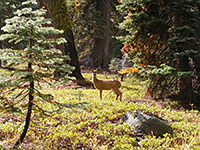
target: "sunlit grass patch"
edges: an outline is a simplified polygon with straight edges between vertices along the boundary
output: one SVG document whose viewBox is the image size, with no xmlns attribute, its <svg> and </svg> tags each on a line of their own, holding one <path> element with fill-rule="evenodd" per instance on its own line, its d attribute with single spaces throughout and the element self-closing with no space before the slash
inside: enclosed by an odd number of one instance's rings
<svg viewBox="0 0 200 150">
<path fill-rule="evenodd" d="M 20 149 L 96 149 L 104 149 L 106 150 L 113 149 L 182 149 L 186 148 L 193 149 L 198 149 L 200 134 L 200 115 L 198 111 L 187 111 L 183 109 L 174 110 L 170 103 L 168 107 L 159 102 L 142 98 L 146 90 L 146 82 L 142 79 L 135 79 L 125 78 L 120 89 L 123 94 L 123 101 L 115 100 L 115 94 L 111 91 L 103 91 L 103 99 L 101 100 L 99 95 L 99 91 L 95 89 L 84 89 L 80 88 L 76 89 L 60 88 L 47 88 L 42 91 L 45 94 L 51 93 L 55 101 L 65 106 L 60 109 L 52 103 L 46 103 L 41 101 L 36 104 L 43 110 L 49 111 L 48 115 L 45 115 L 42 111 L 38 111 L 36 106 L 34 109 L 28 134 L 24 142 L 20 147 Z M 122 116 L 128 111 L 132 113 L 137 109 L 141 110 L 145 113 L 154 115 L 164 119 L 167 123 L 171 125 L 174 131 L 173 135 L 165 134 L 164 138 L 147 135 L 143 136 L 140 141 L 130 135 L 133 128 L 121 122 Z M 10 148 L 18 136 L 22 129 L 25 116 L 18 113 L 6 112 L 1 111 L 0 114 L 1 117 L 0 122 L 0 145 L 6 148 Z M 82 74 L 88 77 L 88 80 L 91 80 L 91 74 Z M 103 79 L 104 75 L 98 75 Z M 107 77 L 112 78 L 112 75 Z"/>
</svg>

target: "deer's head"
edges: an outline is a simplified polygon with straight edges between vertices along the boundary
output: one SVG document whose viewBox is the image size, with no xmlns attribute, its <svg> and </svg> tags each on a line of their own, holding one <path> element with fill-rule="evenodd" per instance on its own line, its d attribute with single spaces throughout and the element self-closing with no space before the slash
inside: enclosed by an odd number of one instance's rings
<svg viewBox="0 0 200 150">
<path fill-rule="evenodd" d="M 98 68 L 94 70 L 90 68 L 90 71 L 92 71 L 92 77 L 95 78 L 96 76 L 96 74 L 99 70 L 99 68 Z"/>
</svg>

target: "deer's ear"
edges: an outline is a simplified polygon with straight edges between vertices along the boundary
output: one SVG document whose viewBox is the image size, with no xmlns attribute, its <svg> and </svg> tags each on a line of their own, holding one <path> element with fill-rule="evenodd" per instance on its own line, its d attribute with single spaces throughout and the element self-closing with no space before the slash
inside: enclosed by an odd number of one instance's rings
<svg viewBox="0 0 200 150">
<path fill-rule="evenodd" d="M 94 70 L 92 71 L 94 72 L 98 72 L 99 70 L 99 68 L 98 68 Z"/>
<path fill-rule="evenodd" d="M 95 70 L 98 71 L 100 70 L 100 67 L 99 67 Z"/>
</svg>

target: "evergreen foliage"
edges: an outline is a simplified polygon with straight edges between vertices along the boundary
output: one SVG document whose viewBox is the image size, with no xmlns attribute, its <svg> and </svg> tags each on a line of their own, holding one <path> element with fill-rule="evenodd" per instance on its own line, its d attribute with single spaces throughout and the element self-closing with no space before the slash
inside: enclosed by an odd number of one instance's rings
<svg viewBox="0 0 200 150">
<path fill-rule="evenodd" d="M 63 64 L 65 60 L 69 60 L 68 56 L 62 54 L 61 50 L 55 48 L 54 45 L 59 44 L 66 42 L 67 41 L 63 38 L 55 36 L 64 32 L 49 26 L 51 25 L 51 19 L 46 19 L 43 17 L 46 13 L 46 10 L 42 9 L 34 9 L 33 11 L 33 6 L 38 4 L 35 0 L 29 0 L 21 4 L 25 7 L 15 12 L 15 16 L 10 19 L 6 19 L 6 25 L 2 29 L 5 33 L 0 36 L 0 40 L 9 40 L 10 43 L 19 44 L 23 42 L 27 46 L 23 49 L 5 48 L 0 50 L 0 60 L 6 60 L 8 64 L 6 67 L 1 67 L 6 70 L 0 75 L 2 76 L 0 84 L 1 90 L 1 103 L 5 103 L 5 111 L 9 111 L 7 108 L 14 108 L 10 111 L 18 112 L 23 112 L 24 104 L 28 99 L 28 109 L 24 129 L 20 138 L 15 145 L 17 145 L 22 142 L 25 135 L 27 131 L 31 115 L 32 105 L 37 106 L 37 101 L 42 100 L 45 102 L 53 102 L 53 96 L 49 94 L 43 94 L 39 91 L 41 90 L 45 83 L 52 86 L 60 83 L 64 84 L 73 79 L 67 75 L 71 73 L 73 68 L 67 64 Z M 53 76 L 54 70 L 62 72 L 59 76 Z M 18 92 L 18 95 L 13 95 L 12 92 Z M 46 38 L 50 35 L 55 35 L 51 38 Z"/>
<path fill-rule="evenodd" d="M 124 21 L 120 25 L 120 29 L 125 29 L 130 33 L 126 36 L 120 37 L 123 42 L 131 47 L 130 55 L 132 56 L 132 60 L 140 70 L 140 73 L 149 77 L 151 81 L 150 86 L 150 92 L 153 97 L 158 99 L 173 98 L 180 99 L 183 103 L 199 105 L 200 83 L 199 79 L 200 75 L 199 69 L 200 65 L 199 36 L 200 19 L 199 14 L 199 7 L 200 1 L 198 0 L 158 0 L 121 0 L 121 4 L 117 7 L 121 12 L 126 14 Z"/>
<path fill-rule="evenodd" d="M 51 24 L 51 20 L 45 18 L 41 16 L 46 14 L 46 10 L 42 9 L 34 10 L 34 12 L 31 7 L 29 8 L 24 8 L 15 12 L 16 16 L 10 19 L 6 19 L 6 25 L 1 29 L 6 33 L 1 35 L 1 40 L 9 39 L 10 43 L 18 44 L 21 42 L 26 42 L 27 46 L 25 49 L 1 49 L 1 57 L 0 59 L 8 61 L 8 67 L 13 68 L 11 76 L 10 81 L 17 83 L 18 86 L 21 81 L 30 81 L 30 78 L 26 78 L 29 74 L 34 81 L 39 82 L 45 80 L 46 78 L 55 79 L 59 81 L 62 78 L 64 82 L 69 81 L 70 77 L 66 76 L 71 72 L 72 68 L 67 64 L 63 65 L 63 61 L 69 59 L 69 57 L 65 55 L 66 56 L 61 56 L 61 51 L 54 48 L 54 43 L 61 44 L 67 41 L 63 38 L 56 38 L 56 37 L 49 39 L 47 37 L 49 34 L 54 35 L 61 34 L 64 32 L 55 28 L 51 27 L 45 27 L 45 25 Z M 52 71 L 59 69 L 64 71 L 63 75 L 58 78 L 60 79 L 52 77 Z M 28 65 L 30 62 L 32 65 L 32 70 L 27 70 Z M 12 80 L 16 78 L 18 80 Z"/>
<path fill-rule="evenodd" d="M 0 26 L 2 27 L 5 22 L 4 22 L 6 18 L 10 17 L 12 14 L 13 10 L 17 10 L 15 9 L 20 6 L 21 2 L 18 1 L 20 0 L 1 0 L 0 3 Z"/>
<path fill-rule="evenodd" d="M 4 26 L 5 25 L 5 21 L 6 19 L 11 17 L 13 16 L 13 12 L 17 10 L 20 7 L 21 3 L 20 1 L 14 0 L 1 0 L 0 3 L 0 28 Z M 8 42 L 6 41 L 0 41 L 0 48 L 5 47 L 9 47 L 13 46 L 12 44 L 8 44 Z M 2 32 L 4 31 L 0 30 L 0 34 L 4 33 Z M 1 59 L 0 61 L 0 67 L 2 64 Z"/>
</svg>

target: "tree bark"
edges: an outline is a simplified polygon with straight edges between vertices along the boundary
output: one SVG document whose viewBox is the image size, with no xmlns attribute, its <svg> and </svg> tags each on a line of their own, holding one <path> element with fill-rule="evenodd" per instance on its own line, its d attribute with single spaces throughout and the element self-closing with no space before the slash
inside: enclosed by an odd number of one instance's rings
<svg viewBox="0 0 200 150">
<path fill-rule="evenodd" d="M 188 104 L 192 104 L 195 97 L 193 96 L 195 95 L 193 90 L 192 81 L 192 77 L 190 76 L 184 76 L 180 78 L 179 86 L 180 90 L 178 95 L 180 100 L 181 100 L 182 103 L 188 105 Z M 187 56 L 182 56 L 184 57 L 179 58 L 179 65 L 180 71 L 187 72 L 191 70 L 190 67 L 190 65 L 189 60 Z"/>
<path fill-rule="evenodd" d="M 200 93 L 200 59 L 197 55 L 197 57 L 192 59 L 191 62 L 191 64 L 194 76 L 193 77 L 192 82 L 192 86 L 194 93 L 194 97 L 191 102 L 191 104 L 193 104 L 195 106 L 199 107 L 200 105 L 200 95 L 197 93 Z"/>
<path fill-rule="evenodd" d="M 90 60 L 90 65 L 93 69 L 94 68 L 100 67 L 106 69 L 108 68 L 109 61 L 110 47 L 110 20 L 111 4 L 110 0 L 97 0 L 97 3 L 96 8 L 99 13 L 100 11 L 100 15 L 102 20 L 103 31 L 100 31 L 103 33 L 101 33 L 102 35 L 94 39 L 94 48 L 91 55 Z M 98 28 L 96 32 L 99 32 Z M 99 23 L 98 21 L 97 24 Z"/>
<path fill-rule="evenodd" d="M 26 117 L 25 122 L 25 124 L 22 132 L 19 139 L 17 140 L 13 147 L 18 147 L 23 141 L 25 137 L 28 130 L 29 125 L 30 123 L 32 110 L 33 102 L 34 96 L 33 98 L 34 88 L 34 82 L 35 81 L 31 80 L 29 86 L 30 87 L 29 92 L 29 97 L 28 108 Z M 32 70 L 32 65 L 30 62 L 28 65 L 28 70 Z M 31 55 L 30 54 L 29 58 L 33 57 Z M 31 76 L 30 78 L 32 78 Z"/>
<path fill-rule="evenodd" d="M 81 73 L 80 66 L 76 49 L 75 47 L 74 38 L 71 25 L 70 17 L 68 12 L 67 5 L 65 0 L 39 0 L 39 3 L 40 7 L 46 6 L 45 7 L 46 10 L 47 8 L 47 16 L 48 18 L 52 18 L 54 26 L 59 29 L 62 30 L 64 30 L 64 32 L 62 36 L 67 40 L 67 43 L 63 44 L 61 48 L 64 55 L 69 55 L 69 56 L 71 60 L 67 62 L 68 64 L 75 67 L 75 68 L 72 72 L 72 76 L 76 77 L 76 79 L 81 80 L 83 80 L 84 79 Z"/>
<path fill-rule="evenodd" d="M 30 85 L 30 89 L 31 87 L 29 94 L 29 98 L 28 107 L 25 123 L 24 128 L 21 134 L 19 139 L 18 139 L 14 145 L 14 147 L 18 147 L 20 143 L 21 144 L 22 143 L 25 137 L 28 130 L 28 129 L 30 122 L 32 109 L 33 103 L 33 93 L 30 91 L 33 91 L 34 86 L 34 82 L 31 82 Z"/>
</svg>

